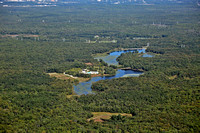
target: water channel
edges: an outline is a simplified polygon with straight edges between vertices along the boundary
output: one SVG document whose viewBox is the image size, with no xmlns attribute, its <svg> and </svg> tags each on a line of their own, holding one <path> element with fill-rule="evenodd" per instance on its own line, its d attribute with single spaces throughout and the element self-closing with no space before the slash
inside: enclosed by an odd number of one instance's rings
<svg viewBox="0 0 200 133">
<path fill-rule="evenodd" d="M 124 70 L 118 69 L 116 73 L 116 75 L 112 76 L 104 76 L 94 77 L 89 80 L 90 81 L 81 82 L 77 85 L 74 85 L 74 91 L 77 95 L 81 95 L 86 94 L 84 95 L 90 94 L 94 94 L 91 89 L 92 83 L 96 82 L 100 80 L 113 79 L 113 78 L 128 77 L 137 77 L 143 73 L 144 72 L 139 72 L 131 70 Z M 94 59 L 101 59 L 105 61 L 109 65 L 118 65 L 118 62 L 116 61 L 117 57 L 119 57 L 122 53 L 133 52 L 137 50 L 126 50 L 128 51 L 116 51 L 112 52 L 106 56 L 97 57 Z M 138 49 L 137 51 L 140 53 L 144 52 L 145 54 L 141 57 L 153 57 L 153 55 L 149 55 L 149 54 L 145 53 L 145 50 L 146 49 Z"/>
</svg>

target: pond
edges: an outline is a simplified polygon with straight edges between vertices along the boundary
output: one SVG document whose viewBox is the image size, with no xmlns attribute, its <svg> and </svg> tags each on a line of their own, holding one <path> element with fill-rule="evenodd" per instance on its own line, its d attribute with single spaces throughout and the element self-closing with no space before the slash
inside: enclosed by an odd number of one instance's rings
<svg viewBox="0 0 200 133">
<path fill-rule="evenodd" d="M 77 85 L 74 85 L 74 91 L 77 95 L 81 95 L 86 94 L 84 95 L 90 94 L 94 94 L 91 89 L 92 83 L 96 82 L 100 80 L 113 79 L 113 78 L 128 77 L 137 77 L 142 74 L 143 74 L 143 72 L 139 72 L 131 70 L 124 70 L 118 69 L 116 73 L 116 75 L 112 76 L 104 76 L 94 77 L 89 80 L 90 81 L 81 82 Z M 96 57 L 95 59 L 101 59 L 105 61 L 109 65 L 118 65 L 118 62 L 116 61 L 117 57 L 118 57 L 123 53 L 131 52 L 135 52 L 136 50 L 127 50 L 125 51 L 116 51 L 112 52 L 109 54 L 105 56 Z M 146 53 L 141 57 L 153 57 L 153 55 L 150 55 L 145 52 L 145 49 L 137 49 L 138 52 L 141 53 Z"/>
<path fill-rule="evenodd" d="M 101 56 L 93 58 L 95 59 L 99 59 L 97 60 L 101 59 L 107 63 L 109 64 L 107 65 L 118 65 L 118 63 L 116 59 L 118 58 L 116 57 L 119 57 L 122 53 L 133 52 L 138 51 L 138 53 L 145 53 L 145 54 L 141 56 L 143 57 L 153 57 L 153 55 L 147 54 L 145 50 L 146 49 L 138 49 L 136 50 L 130 50 L 116 51 L 112 52 L 106 56 Z"/>
</svg>

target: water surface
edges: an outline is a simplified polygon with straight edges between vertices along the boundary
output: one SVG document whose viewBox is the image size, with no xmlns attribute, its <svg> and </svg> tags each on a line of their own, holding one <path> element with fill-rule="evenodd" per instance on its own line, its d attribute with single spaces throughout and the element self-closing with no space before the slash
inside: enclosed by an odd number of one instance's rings
<svg viewBox="0 0 200 133">
<path fill-rule="evenodd" d="M 118 63 L 116 59 L 118 58 L 116 57 L 119 57 L 122 53 L 133 52 L 138 51 L 138 53 L 145 53 L 145 49 L 139 49 L 135 50 L 130 50 L 116 51 L 112 52 L 109 54 L 105 56 L 101 56 L 93 58 L 95 59 L 99 59 L 97 60 L 101 59 L 105 61 L 108 65 L 118 65 Z M 144 54 L 147 55 L 149 54 Z"/>
<path fill-rule="evenodd" d="M 143 74 L 143 72 L 139 72 L 131 70 L 124 70 L 118 69 L 115 76 L 111 76 L 95 77 L 92 78 L 88 81 L 79 83 L 78 85 L 74 85 L 74 92 L 79 95 L 86 94 L 84 95 L 90 94 L 94 94 L 91 89 L 92 83 L 96 82 L 100 80 L 113 79 L 113 78 L 128 77 L 137 77 L 142 74 Z M 109 65 L 118 65 L 118 62 L 116 60 L 122 53 L 133 52 L 138 51 L 138 53 L 145 53 L 142 57 L 153 57 L 155 56 L 146 53 L 145 51 L 145 49 L 138 49 L 136 50 L 132 50 L 120 51 L 116 51 L 112 52 L 105 56 L 96 57 L 95 59 L 101 59 L 105 61 Z"/>
<path fill-rule="evenodd" d="M 84 95 L 91 94 L 95 94 L 92 91 L 91 86 L 93 85 L 91 84 L 100 80 L 113 79 L 113 78 L 128 77 L 137 77 L 142 74 L 142 72 L 138 72 L 130 70 L 124 70 L 118 69 L 116 73 L 116 75 L 112 76 L 106 76 L 100 77 L 102 76 L 96 77 L 91 78 L 91 80 L 85 82 L 81 82 L 77 85 L 75 86 L 74 84 L 74 92 L 78 95 L 79 95 L 86 94 Z"/>
</svg>

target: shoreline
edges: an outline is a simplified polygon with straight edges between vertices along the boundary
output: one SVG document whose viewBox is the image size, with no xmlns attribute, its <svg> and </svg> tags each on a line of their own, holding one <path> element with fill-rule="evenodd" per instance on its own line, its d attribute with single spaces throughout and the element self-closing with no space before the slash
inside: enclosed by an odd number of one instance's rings
<svg viewBox="0 0 200 133">
<path fill-rule="evenodd" d="M 117 51 L 127 51 L 131 50 L 129 51 L 134 50 L 142 50 L 142 49 L 146 50 L 148 46 L 144 46 L 146 47 L 138 48 L 116 48 L 111 50 L 107 52 L 102 53 L 98 53 L 94 55 L 92 55 L 95 59 L 95 57 L 106 56 L 111 53 Z M 110 76 L 115 76 L 116 74 L 115 75 L 103 74 L 104 75 L 100 74 L 91 74 L 91 76 L 92 77 L 88 78 L 77 77 L 78 82 L 79 80 L 78 84 L 84 82 L 90 81 L 93 77 L 97 77 Z M 127 67 L 121 68 L 117 65 L 115 65 L 119 67 L 115 69 L 116 71 L 119 70 L 131 70 L 137 72 L 144 72 L 144 70 L 140 69 L 132 69 L 131 67 Z M 72 95 L 68 96 L 69 97 L 76 96 L 80 96 L 78 95 L 74 92 L 74 84 L 73 86 L 73 91 Z M 81 79 L 83 80 L 80 80 Z"/>
<path fill-rule="evenodd" d="M 118 69 L 125 70 L 131 70 L 137 72 L 144 72 L 146 70 L 140 69 L 133 69 L 130 67 L 126 67 L 124 68 L 120 68 Z"/>
<path fill-rule="evenodd" d="M 97 57 L 105 56 L 113 52 L 118 51 L 123 51 L 136 50 L 141 49 L 139 50 L 144 49 L 146 50 L 148 47 L 149 46 L 145 46 L 141 48 L 115 48 L 111 50 L 110 50 L 107 52 L 94 54 L 92 55 L 94 58 Z"/>
</svg>

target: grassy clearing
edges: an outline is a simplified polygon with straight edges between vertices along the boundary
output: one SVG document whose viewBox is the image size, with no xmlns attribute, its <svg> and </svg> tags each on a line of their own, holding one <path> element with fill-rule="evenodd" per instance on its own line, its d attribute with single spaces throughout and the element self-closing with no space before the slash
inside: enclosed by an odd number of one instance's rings
<svg viewBox="0 0 200 133">
<path fill-rule="evenodd" d="M 172 80 L 178 77 L 176 76 L 178 75 L 173 75 L 175 76 L 170 76 L 169 79 Z"/>
<path fill-rule="evenodd" d="M 107 120 L 111 118 L 111 116 L 116 115 L 116 116 L 120 114 L 120 115 L 128 117 L 132 117 L 132 114 L 122 113 L 117 113 L 103 112 L 92 112 L 93 116 L 92 118 L 88 119 L 88 121 L 93 120 L 95 121 L 93 122 L 104 122 L 104 120 Z"/>
<path fill-rule="evenodd" d="M 59 79 L 66 80 L 66 79 L 70 79 L 71 78 L 61 73 L 47 73 L 51 76 L 49 77 L 55 77 Z"/>
<path fill-rule="evenodd" d="M 64 80 L 68 79 L 75 79 L 74 78 L 73 78 L 61 73 L 47 73 L 51 76 L 49 77 L 56 77 L 56 78 Z M 75 78 L 77 80 L 79 81 L 77 82 L 82 82 L 87 81 L 91 78 L 87 78 L 79 77 L 77 78 Z"/>
</svg>

